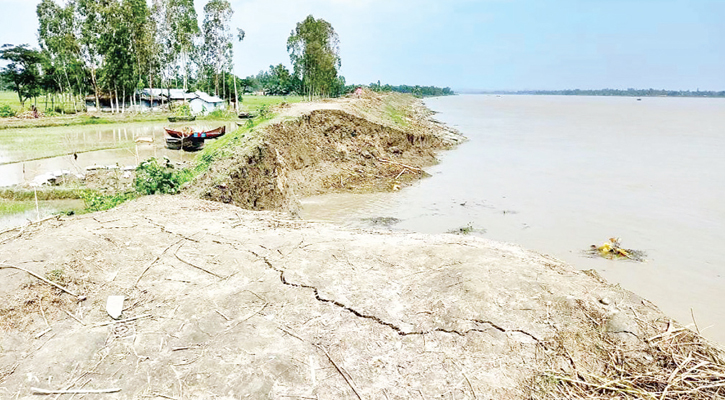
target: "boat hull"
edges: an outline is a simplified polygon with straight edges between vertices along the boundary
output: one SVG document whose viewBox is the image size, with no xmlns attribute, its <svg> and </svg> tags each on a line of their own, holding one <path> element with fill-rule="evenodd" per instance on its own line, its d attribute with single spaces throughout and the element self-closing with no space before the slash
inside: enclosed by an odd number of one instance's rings
<svg viewBox="0 0 725 400">
<path fill-rule="evenodd" d="M 168 117 L 169 122 L 174 122 L 191 121 L 195 121 L 196 117 L 197 116 L 172 116 Z"/>
<path fill-rule="evenodd" d="M 209 139 L 213 139 L 224 135 L 226 130 L 225 126 L 223 126 L 209 131 L 193 132 L 187 132 L 179 131 L 167 128 L 164 128 L 166 132 L 170 137 L 177 138 L 188 138 L 202 140 Z"/>
</svg>

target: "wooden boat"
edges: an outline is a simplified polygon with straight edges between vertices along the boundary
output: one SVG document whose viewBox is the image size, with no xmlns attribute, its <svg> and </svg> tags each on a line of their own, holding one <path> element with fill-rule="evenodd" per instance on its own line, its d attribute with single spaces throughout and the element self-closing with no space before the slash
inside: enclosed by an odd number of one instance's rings
<svg viewBox="0 0 725 400">
<path fill-rule="evenodd" d="M 180 130 L 180 131 L 167 128 L 164 128 L 166 132 L 170 137 L 174 138 L 195 139 L 200 140 L 211 139 L 223 136 L 225 133 L 225 125 L 220 127 L 212 130 L 206 131 L 195 132 L 191 130 Z"/>
<path fill-rule="evenodd" d="M 173 122 L 190 121 L 194 121 L 196 118 L 196 116 L 172 116 L 168 117 L 169 122 Z"/>
<path fill-rule="evenodd" d="M 239 118 L 242 119 L 250 119 L 255 118 L 255 115 L 252 114 L 248 112 L 240 112 L 238 115 Z"/>
<path fill-rule="evenodd" d="M 203 149 L 204 145 L 204 139 L 179 138 L 170 137 L 166 137 L 166 145 L 168 149 L 173 150 L 179 150 L 183 149 L 185 151 L 197 151 Z"/>
</svg>

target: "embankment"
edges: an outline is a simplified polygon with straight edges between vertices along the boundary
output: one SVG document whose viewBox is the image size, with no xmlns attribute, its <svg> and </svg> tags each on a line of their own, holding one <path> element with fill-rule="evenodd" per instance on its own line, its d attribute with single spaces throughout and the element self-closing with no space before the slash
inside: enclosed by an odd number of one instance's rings
<svg viewBox="0 0 725 400">
<path fill-rule="evenodd" d="M 300 197 L 336 191 L 360 192 L 397 190 L 408 183 L 426 175 L 422 168 L 434 164 L 436 151 L 449 148 L 463 140 L 462 136 L 430 119 L 430 113 L 414 98 L 397 94 L 383 95 L 368 93 L 363 99 L 345 99 L 333 102 L 293 104 L 289 109 L 282 109 L 279 117 L 248 135 L 232 141 L 223 149 L 224 155 L 216 158 L 207 171 L 194 182 L 192 190 L 203 198 L 237 205 L 252 210 L 278 209 L 282 208 L 294 210 L 297 201 Z"/>
</svg>

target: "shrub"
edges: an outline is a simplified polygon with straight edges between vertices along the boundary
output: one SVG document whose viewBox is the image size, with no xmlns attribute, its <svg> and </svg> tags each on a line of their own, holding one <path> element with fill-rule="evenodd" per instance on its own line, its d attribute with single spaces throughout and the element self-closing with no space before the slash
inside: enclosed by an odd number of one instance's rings
<svg viewBox="0 0 725 400">
<path fill-rule="evenodd" d="M 188 170 L 176 170 L 167 157 L 162 165 L 156 158 L 151 158 L 142 162 L 136 169 L 136 177 L 134 181 L 134 187 L 138 193 L 147 195 L 154 194 L 175 194 L 179 192 L 183 184 L 191 179 L 193 173 Z"/>
<path fill-rule="evenodd" d="M 88 191 L 80 195 L 82 196 L 85 204 L 86 210 L 90 212 L 107 210 L 115 207 L 126 201 L 137 197 L 136 193 L 131 191 L 129 192 L 114 194 L 105 194 L 94 191 Z"/>
<path fill-rule="evenodd" d="M 14 110 L 8 105 L 4 105 L 0 106 L 0 117 L 6 117 L 4 118 L 10 117 L 14 117 L 16 114 Z"/>
<path fill-rule="evenodd" d="M 185 104 L 183 103 L 174 107 L 174 114 L 177 116 L 191 116 L 192 114 L 191 109 L 189 104 Z"/>
<path fill-rule="evenodd" d="M 212 119 L 218 119 L 235 118 L 236 116 L 234 112 L 232 111 L 228 111 L 224 109 L 216 109 L 208 114 L 205 118 Z"/>
<path fill-rule="evenodd" d="M 267 117 L 270 113 L 270 110 L 269 105 L 265 104 L 264 104 L 258 109 L 258 113 L 259 117 L 263 118 Z"/>
</svg>

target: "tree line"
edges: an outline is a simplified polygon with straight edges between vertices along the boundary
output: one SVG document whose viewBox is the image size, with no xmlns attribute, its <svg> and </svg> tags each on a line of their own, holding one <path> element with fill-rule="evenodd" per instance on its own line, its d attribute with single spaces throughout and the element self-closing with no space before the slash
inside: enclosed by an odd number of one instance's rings
<svg viewBox="0 0 725 400">
<path fill-rule="evenodd" d="M 377 92 L 395 92 L 412 94 L 418 97 L 444 96 L 453 95 L 456 93 L 448 87 L 442 88 L 434 86 L 423 86 L 415 85 L 417 86 L 401 85 L 395 86 L 387 84 L 383 85 L 382 86 L 379 80 L 377 83 L 372 83 L 367 87 L 370 89 Z"/>
<path fill-rule="evenodd" d="M 139 89 L 148 87 L 181 88 L 191 91 L 202 90 L 230 100 L 239 98 L 239 93 L 259 85 L 272 94 L 301 94 L 309 96 L 332 96 L 342 94 L 345 79 L 337 74 L 341 64 L 338 35 L 327 21 L 309 16 L 292 30 L 286 45 L 293 67 L 293 72 L 280 63 L 257 76 L 241 79 L 233 74 L 233 43 L 245 39 L 245 31 L 230 24 L 233 12 L 229 0 L 209 0 L 204 7 L 204 16 L 200 26 L 193 0 L 153 0 L 149 7 L 146 0 L 70 0 L 63 2 L 42 0 L 36 9 L 39 24 L 37 49 L 26 45 L 5 45 L 0 48 L 0 58 L 9 62 L 0 74 L 0 87 L 15 90 L 23 108 L 28 100 L 43 95 L 70 101 L 75 106 L 89 94 L 93 94 L 98 108 L 100 99 L 110 100 L 113 110 L 123 110 L 128 100 L 131 105 L 140 101 Z"/>
</svg>

